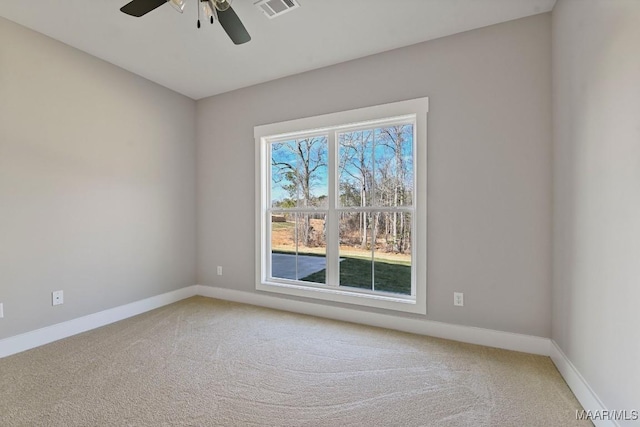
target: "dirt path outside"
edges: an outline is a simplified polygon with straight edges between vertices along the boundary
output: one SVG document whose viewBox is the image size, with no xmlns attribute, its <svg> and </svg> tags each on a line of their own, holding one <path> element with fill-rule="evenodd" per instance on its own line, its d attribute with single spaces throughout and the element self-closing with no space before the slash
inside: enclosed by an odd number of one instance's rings
<svg viewBox="0 0 640 427">
<path fill-rule="evenodd" d="M 272 250 L 286 252 L 295 252 L 296 250 L 294 235 L 295 222 L 276 222 L 272 224 L 271 240 L 272 242 Z M 389 261 L 397 263 L 406 263 L 407 265 L 411 263 L 411 254 L 406 254 L 392 253 L 377 251 L 375 254 L 376 259 Z M 345 245 L 340 245 L 340 256 L 363 258 L 371 258 L 371 251 L 357 247 Z M 298 251 L 302 253 L 319 254 L 326 254 L 326 249 L 324 246 L 318 247 L 311 247 L 299 246 Z M 323 220 L 319 219 L 311 219 L 311 226 L 316 230 L 323 230 Z"/>
</svg>

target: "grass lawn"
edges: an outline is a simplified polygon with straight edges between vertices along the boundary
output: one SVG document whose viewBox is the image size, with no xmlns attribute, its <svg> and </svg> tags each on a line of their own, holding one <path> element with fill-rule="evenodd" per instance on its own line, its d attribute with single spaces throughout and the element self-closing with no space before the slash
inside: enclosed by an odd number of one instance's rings
<svg viewBox="0 0 640 427">
<path fill-rule="evenodd" d="M 289 222 L 271 222 L 272 230 L 293 229 L 295 225 L 295 223 Z"/>
<path fill-rule="evenodd" d="M 375 290 L 402 294 L 406 295 L 410 295 L 411 291 L 411 268 L 409 265 L 395 264 L 386 262 L 376 261 L 374 265 L 375 277 Z M 341 286 L 345 286 L 366 289 L 371 289 L 372 275 L 371 261 L 363 259 L 348 257 L 343 257 L 344 260 L 340 263 L 340 280 Z M 321 270 L 303 278 L 301 280 L 310 282 L 325 283 L 325 270 Z"/>
<path fill-rule="evenodd" d="M 380 291 L 396 293 L 406 295 L 410 295 L 411 291 L 411 268 L 410 263 L 399 261 L 384 261 L 376 260 L 374 265 L 375 277 L 375 290 Z M 372 277 L 371 259 L 355 257 L 350 257 L 342 256 L 343 261 L 340 262 L 340 280 L 341 286 L 345 286 L 366 289 L 371 289 Z M 303 281 L 319 283 L 325 283 L 325 270 L 322 270 L 300 279 Z M 315 256 L 325 256 L 315 253 L 307 253 L 299 252 L 300 255 Z M 274 250 L 273 253 L 283 253 L 290 254 L 291 252 Z"/>
</svg>

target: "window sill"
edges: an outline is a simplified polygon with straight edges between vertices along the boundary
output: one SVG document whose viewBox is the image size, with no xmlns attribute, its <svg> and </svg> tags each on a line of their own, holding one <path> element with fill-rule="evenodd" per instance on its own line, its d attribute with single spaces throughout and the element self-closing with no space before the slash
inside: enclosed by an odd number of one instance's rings
<svg viewBox="0 0 640 427">
<path fill-rule="evenodd" d="M 350 290 L 315 286 L 294 284 L 295 283 L 265 282 L 260 282 L 256 284 L 256 290 L 309 298 L 320 300 L 331 301 L 369 307 L 379 308 L 396 311 L 421 314 L 426 314 L 426 301 L 421 304 L 412 298 L 406 297 L 359 292 Z"/>
</svg>

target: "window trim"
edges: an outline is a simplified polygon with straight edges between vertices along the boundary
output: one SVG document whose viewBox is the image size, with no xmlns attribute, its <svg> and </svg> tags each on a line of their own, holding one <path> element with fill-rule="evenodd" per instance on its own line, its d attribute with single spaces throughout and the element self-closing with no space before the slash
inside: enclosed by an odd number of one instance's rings
<svg viewBox="0 0 640 427">
<path fill-rule="evenodd" d="M 255 247 L 256 265 L 256 290 L 303 297 L 413 313 L 426 314 L 427 296 L 427 186 L 427 115 L 429 108 L 428 97 L 420 98 L 281 122 L 254 126 L 256 179 L 255 188 L 256 212 L 256 243 Z M 265 257 L 269 255 L 269 226 L 266 213 L 270 206 L 269 193 L 269 168 L 262 160 L 268 157 L 267 148 L 270 141 L 283 140 L 301 134 L 310 135 L 329 131 L 333 132 L 353 127 L 382 126 L 386 123 L 397 122 L 403 119 L 415 119 L 414 146 L 415 173 L 413 230 L 416 245 L 412 250 L 412 262 L 415 266 L 415 298 L 392 294 L 376 293 L 351 289 L 315 286 L 311 283 L 303 285 L 281 281 L 276 282 L 268 281 L 267 269 L 268 263 Z"/>
</svg>

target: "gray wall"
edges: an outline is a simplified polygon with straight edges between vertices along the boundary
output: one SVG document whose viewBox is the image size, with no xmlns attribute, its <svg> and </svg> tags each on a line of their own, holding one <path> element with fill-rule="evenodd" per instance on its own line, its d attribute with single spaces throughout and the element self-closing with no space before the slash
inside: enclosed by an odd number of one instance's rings
<svg viewBox="0 0 640 427">
<path fill-rule="evenodd" d="M 155 295 L 195 283 L 195 101 L 173 92 L 56 41 L 0 18 L 0 302 L 4 302 L 5 318 L 0 320 L 0 339 L 9 336 Z M 65 290 L 65 305 L 51 307 L 51 290 Z"/>
<path fill-rule="evenodd" d="M 269 123 L 423 96 L 431 97 L 428 124 L 428 262 L 428 276 L 428 319 L 542 336 L 550 337 L 551 169 L 551 76 L 550 14 L 544 14 L 476 30 L 332 66 L 201 100 L 197 102 L 198 206 L 198 281 L 202 284 L 254 292 L 255 280 L 254 126 Z M 465 308 L 453 307 L 453 290 L 465 292 Z M 224 276 L 216 276 L 216 265 L 224 266 Z"/>
<path fill-rule="evenodd" d="M 640 342 L 638 331 L 640 323 L 640 3 L 636 0 L 593 0 L 588 2 L 577 0 L 560 0 L 553 11 L 554 177 L 553 338 L 609 409 L 640 409 Z"/>
</svg>

